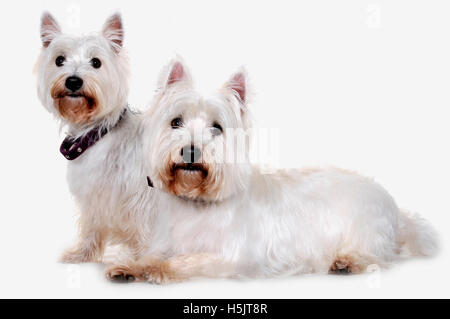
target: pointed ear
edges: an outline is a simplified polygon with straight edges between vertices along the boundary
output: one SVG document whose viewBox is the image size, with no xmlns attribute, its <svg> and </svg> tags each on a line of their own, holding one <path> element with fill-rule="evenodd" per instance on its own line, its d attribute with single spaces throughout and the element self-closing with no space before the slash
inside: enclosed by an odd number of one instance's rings
<svg viewBox="0 0 450 319">
<path fill-rule="evenodd" d="M 247 73 L 243 67 L 239 71 L 232 75 L 230 79 L 225 83 L 225 87 L 232 90 L 233 94 L 234 94 L 241 104 L 245 105 L 247 101 Z"/>
<path fill-rule="evenodd" d="M 184 65 L 181 61 L 177 59 L 171 62 L 166 68 L 163 72 L 160 78 L 159 84 L 158 86 L 164 90 L 176 84 L 181 82 L 186 83 L 190 83 L 192 80 L 189 70 Z"/>
<path fill-rule="evenodd" d="M 41 21 L 41 27 L 40 31 L 42 43 L 45 48 L 49 46 L 51 42 L 57 35 L 61 33 L 61 31 L 60 27 L 56 21 L 53 17 L 49 12 L 45 12 L 42 14 Z"/>
<path fill-rule="evenodd" d="M 114 51 L 117 53 L 121 50 L 123 43 L 123 39 L 124 35 L 122 21 L 120 13 L 115 13 L 107 19 L 103 27 L 102 33 L 105 38 L 110 41 L 110 43 Z"/>
<path fill-rule="evenodd" d="M 171 85 L 184 79 L 186 74 L 184 66 L 180 62 L 176 61 L 171 67 L 170 72 L 168 76 L 167 83 L 167 85 Z"/>
</svg>

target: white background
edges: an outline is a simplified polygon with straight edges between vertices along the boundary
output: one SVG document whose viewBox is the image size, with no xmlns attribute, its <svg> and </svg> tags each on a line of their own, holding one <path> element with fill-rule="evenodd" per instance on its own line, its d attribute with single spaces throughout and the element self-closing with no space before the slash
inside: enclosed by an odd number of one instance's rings
<svg viewBox="0 0 450 319">
<path fill-rule="evenodd" d="M 369 297 L 449 297 L 450 267 L 448 250 L 450 213 L 449 122 L 450 94 L 450 3 L 446 1 L 316 1 L 110 1 L 2 1 L 0 5 L 1 55 L 0 64 L 1 120 L 0 211 L 0 297 L 94 297 L 201 298 L 232 297 L 236 298 Z M 390 191 L 400 206 L 419 212 L 437 227 L 442 239 L 442 252 L 438 257 L 427 260 L 413 260 L 379 273 L 357 276 L 307 276 L 283 279 L 240 282 L 225 280 L 204 280 L 162 287 L 145 284 L 115 285 L 104 280 L 102 265 L 89 264 L 70 266 L 57 263 L 58 256 L 75 238 L 75 210 L 65 179 L 66 162 L 57 150 L 64 134 L 59 134 L 54 120 L 39 103 L 36 93 L 36 80 L 31 71 L 40 50 L 39 23 L 42 10 L 50 10 L 67 32 L 98 31 L 106 17 L 118 9 L 122 12 L 132 72 L 130 104 L 143 110 L 152 97 L 159 69 L 177 53 L 184 57 L 201 86 L 218 86 L 240 65 L 247 66 L 254 89 L 253 112 L 259 127 L 279 128 L 279 165 L 283 167 L 330 164 L 354 170 L 373 177 Z"/>
</svg>

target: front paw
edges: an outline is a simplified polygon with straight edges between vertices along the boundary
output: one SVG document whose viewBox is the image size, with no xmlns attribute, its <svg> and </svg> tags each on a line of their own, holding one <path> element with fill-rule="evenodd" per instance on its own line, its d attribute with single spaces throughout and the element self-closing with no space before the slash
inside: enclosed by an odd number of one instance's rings
<svg viewBox="0 0 450 319">
<path fill-rule="evenodd" d="M 109 267 L 106 271 L 106 276 L 108 280 L 116 282 L 118 281 L 123 282 L 133 281 L 135 280 L 143 282 L 148 282 L 154 284 L 168 284 L 182 281 L 179 276 L 169 268 L 169 264 L 164 261 L 154 261 L 143 264 L 138 263 L 125 265 L 114 265 Z"/>
<path fill-rule="evenodd" d="M 130 267 L 124 266 L 110 266 L 106 271 L 106 276 L 109 281 L 120 283 L 131 282 L 135 281 L 136 277 L 134 273 L 132 275 Z"/>
<path fill-rule="evenodd" d="M 146 281 L 152 284 L 158 284 L 158 285 L 174 283 L 181 281 L 181 279 L 177 277 L 175 273 L 171 270 L 167 262 L 161 261 L 159 262 L 155 262 L 151 264 L 146 267 Z"/>
</svg>

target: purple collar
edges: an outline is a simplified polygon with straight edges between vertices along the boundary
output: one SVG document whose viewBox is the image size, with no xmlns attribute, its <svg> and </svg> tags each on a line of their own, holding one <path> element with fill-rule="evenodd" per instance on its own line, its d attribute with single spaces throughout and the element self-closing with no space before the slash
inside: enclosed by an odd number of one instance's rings
<svg viewBox="0 0 450 319">
<path fill-rule="evenodd" d="M 125 108 L 115 125 L 108 129 L 104 127 L 100 129 L 99 127 L 94 128 L 86 134 L 81 137 L 74 139 L 70 136 L 67 136 L 62 143 L 60 147 L 60 151 L 63 156 L 68 160 L 73 160 L 77 158 L 82 154 L 90 147 L 95 144 L 98 140 L 108 133 L 108 132 L 119 124 L 123 118 L 128 108 Z"/>
</svg>

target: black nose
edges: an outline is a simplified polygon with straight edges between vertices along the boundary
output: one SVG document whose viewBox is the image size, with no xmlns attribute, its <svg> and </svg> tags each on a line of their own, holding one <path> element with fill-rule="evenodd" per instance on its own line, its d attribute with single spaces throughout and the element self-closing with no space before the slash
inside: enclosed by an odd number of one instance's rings
<svg viewBox="0 0 450 319">
<path fill-rule="evenodd" d="M 66 88 L 73 92 L 77 91 L 78 90 L 82 87 L 83 83 L 83 80 L 80 78 L 76 76 L 71 76 L 67 78 L 65 84 Z"/>
<path fill-rule="evenodd" d="M 197 163 L 199 160 L 201 156 L 201 150 L 193 145 L 187 145 L 181 149 L 181 155 L 184 163 Z"/>
</svg>

